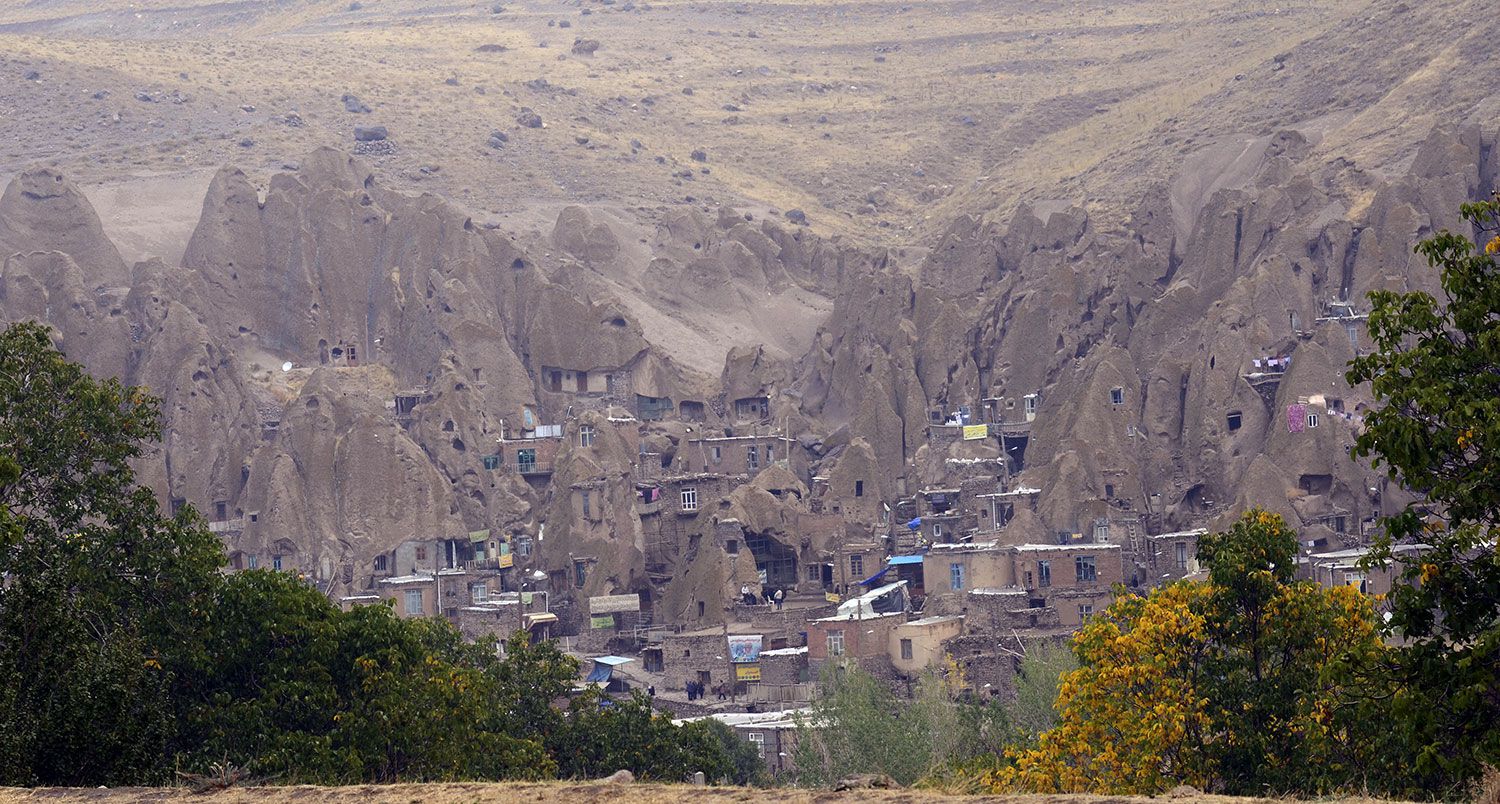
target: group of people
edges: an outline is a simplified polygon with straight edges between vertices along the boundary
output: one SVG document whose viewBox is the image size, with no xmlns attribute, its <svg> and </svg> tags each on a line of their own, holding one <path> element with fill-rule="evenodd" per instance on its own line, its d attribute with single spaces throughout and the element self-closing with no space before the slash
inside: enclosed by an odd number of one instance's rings
<svg viewBox="0 0 1500 804">
<path fill-rule="evenodd" d="M 771 590 L 764 587 L 758 601 L 756 594 L 750 590 L 749 586 L 741 586 L 741 600 L 743 605 L 750 606 L 757 605 L 758 602 L 764 605 L 773 606 L 778 610 L 782 609 L 784 599 L 784 589 Z"/>
<path fill-rule="evenodd" d="M 705 684 L 700 681 L 688 680 L 685 685 L 688 700 L 692 701 L 704 698 L 708 692 Z M 721 683 L 713 686 L 712 691 L 720 701 L 726 700 L 729 696 L 727 684 Z"/>
</svg>

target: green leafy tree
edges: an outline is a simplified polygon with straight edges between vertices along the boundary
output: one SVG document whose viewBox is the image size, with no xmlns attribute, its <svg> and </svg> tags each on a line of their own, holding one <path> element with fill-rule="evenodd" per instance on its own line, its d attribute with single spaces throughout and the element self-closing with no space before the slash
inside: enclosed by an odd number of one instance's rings
<svg viewBox="0 0 1500 804">
<path fill-rule="evenodd" d="M 1500 199 L 1463 205 L 1462 212 L 1473 231 L 1460 233 L 1442 231 L 1416 248 L 1439 273 L 1444 299 L 1422 292 L 1372 291 L 1369 328 L 1375 351 L 1352 361 L 1347 378 L 1352 385 L 1367 381 L 1378 404 L 1368 415 L 1353 450 L 1425 500 L 1388 519 L 1370 562 L 1384 565 L 1396 559 L 1398 544 L 1419 544 L 1420 559 L 1399 561 L 1404 581 L 1391 591 L 1392 628 L 1406 643 L 1396 655 L 1395 721 L 1410 761 L 1389 784 L 1406 783 L 1411 793 L 1449 794 L 1476 778 L 1484 764 L 1500 765 L 1500 561 L 1495 548 L 1500 519 L 1500 262 Z M 1475 235 L 1487 246 L 1475 248 Z"/>
<path fill-rule="evenodd" d="M 186 508 L 176 518 L 162 515 L 150 490 L 137 486 L 131 463 L 144 455 L 144 444 L 158 438 L 157 402 L 140 389 L 90 377 L 53 347 L 47 329 L 37 324 L 15 324 L 0 335 L 0 603 L 0 783 L 86 785 L 165 781 L 171 772 L 166 749 L 174 733 L 176 690 L 194 659 L 198 619 L 217 580 L 221 554 L 218 543 Z"/>
<path fill-rule="evenodd" d="M 955 759 L 970 743 L 963 730 L 964 721 L 942 678 L 932 673 L 921 678 L 912 701 L 900 701 L 885 683 L 856 667 L 828 667 L 820 681 L 820 689 L 809 714 L 800 724 L 794 756 L 798 783 L 807 786 L 826 786 L 853 774 L 884 773 L 902 784 L 912 784 L 942 764 Z"/>
<path fill-rule="evenodd" d="M 386 606 L 360 607 L 344 613 L 294 575 L 256 569 L 227 577 L 212 606 L 196 699 L 202 702 L 185 720 L 182 747 L 188 767 L 200 769 L 227 758 L 257 774 L 287 781 L 327 783 L 534 778 L 551 777 L 556 767 L 542 749 L 543 731 L 526 727 L 509 706 L 529 707 L 532 702 L 517 689 L 528 684 L 545 708 L 554 692 L 537 673 L 572 674 L 573 663 L 527 649 L 516 651 L 505 661 L 496 660 L 492 644 L 466 644 L 449 624 L 437 619 L 401 620 Z"/>
<path fill-rule="evenodd" d="M 670 782 L 683 782 L 693 773 L 702 771 L 710 781 L 732 779 L 736 772 L 735 764 L 720 734 L 705 724 L 693 723 L 678 727 L 665 715 L 654 711 L 648 699 L 638 691 L 625 700 L 613 700 L 591 689 L 570 703 L 563 727 L 556 732 L 549 748 L 558 761 L 560 774 L 564 778 L 596 778 L 627 769 L 640 779 Z"/>
</svg>

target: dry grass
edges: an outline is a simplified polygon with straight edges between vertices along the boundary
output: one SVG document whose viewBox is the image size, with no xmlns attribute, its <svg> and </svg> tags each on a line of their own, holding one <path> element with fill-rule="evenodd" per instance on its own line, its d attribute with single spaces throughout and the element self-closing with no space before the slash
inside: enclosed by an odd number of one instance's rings
<svg viewBox="0 0 1500 804">
<path fill-rule="evenodd" d="M 386 124 L 400 151 L 375 161 L 407 189 L 434 190 L 499 220 L 530 224 L 526 211 L 535 205 L 602 201 L 647 212 L 686 200 L 806 209 L 815 229 L 876 242 L 908 242 L 925 219 L 945 220 L 951 210 L 1006 205 L 1024 195 L 1075 194 L 1074 178 L 1108 160 L 1129 162 L 1158 128 L 1246 67 L 1340 22 L 1361 0 L 1288 0 L 1272 15 L 1240 0 L 1159 0 L 1129 5 L 1103 0 L 1046 4 L 952 0 L 930 2 L 801 0 L 644 2 L 632 13 L 591 1 L 579 5 L 515 0 L 499 15 L 477 2 L 426 12 L 417 0 L 366 0 L 356 13 L 342 0 L 226 12 L 208 0 L 64 0 L 0 7 L 0 71 L 40 70 L 42 81 L 0 81 L 0 105 L 17 113 L 0 118 L 0 175 L 39 160 L 57 162 L 89 183 L 142 172 L 183 171 L 236 162 L 260 179 L 319 144 L 349 147 L 355 123 Z M 144 104 L 133 99 L 137 89 L 186 93 L 191 102 Z M 513 117 L 521 105 L 540 111 L 548 128 L 515 131 Z M 567 53 L 573 36 L 597 38 L 605 45 L 593 59 Z M 708 151 L 710 173 L 681 179 L 694 147 Z M 375 108 L 370 115 L 348 115 L 338 101 L 348 91 Z M 505 149 L 484 147 L 490 130 L 512 132 Z M 292 129 L 273 120 L 294 110 L 307 125 Z M 524 84 L 538 77 L 567 92 L 537 92 Z M 483 44 L 503 44 L 505 53 L 475 52 Z M 866 198 L 877 189 L 885 200 L 870 210 Z"/>
</svg>

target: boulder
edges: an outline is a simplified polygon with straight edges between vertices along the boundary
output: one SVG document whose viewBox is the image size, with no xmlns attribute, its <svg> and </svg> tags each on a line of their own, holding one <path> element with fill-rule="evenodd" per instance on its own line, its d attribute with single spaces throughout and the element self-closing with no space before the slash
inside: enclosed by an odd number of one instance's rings
<svg viewBox="0 0 1500 804">
<path fill-rule="evenodd" d="M 356 126 L 354 130 L 354 137 L 357 142 L 374 142 L 386 140 L 388 137 L 388 130 L 383 126 Z"/>
</svg>

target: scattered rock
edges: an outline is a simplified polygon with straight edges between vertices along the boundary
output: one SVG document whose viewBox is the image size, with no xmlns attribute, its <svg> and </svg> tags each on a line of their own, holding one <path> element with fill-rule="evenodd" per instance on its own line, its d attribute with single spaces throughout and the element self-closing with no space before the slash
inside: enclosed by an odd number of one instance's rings
<svg viewBox="0 0 1500 804">
<path fill-rule="evenodd" d="M 136 92 L 134 96 L 136 100 L 145 103 L 157 103 L 157 98 L 153 93 L 142 90 Z"/>
<path fill-rule="evenodd" d="M 107 98 L 111 94 L 109 90 L 98 90 L 92 94 L 92 98 L 96 100 L 102 100 Z"/>
<path fill-rule="evenodd" d="M 723 105 L 723 110 L 730 112 L 738 112 L 742 111 L 741 107 L 733 103 Z"/>
<path fill-rule="evenodd" d="M 459 86 L 459 80 L 457 76 L 450 76 L 449 78 L 445 79 L 444 83 L 449 86 Z"/>
<path fill-rule="evenodd" d="M 477 47 L 474 51 L 481 53 L 498 53 L 505 52 L 509 50 L 507 46 L 495 43 L 487 43 Z"/>
<path fill-rule="evenodd" d="M 632 772 L 626 769 L 622 769 L 615 772 L 601 781 L 607 783 L 613 783 L 624 784 L 633 783 L 635 779 Z"/>
<path fill-rule="evenodd" d="M 249 104 L 244 104 L 239 107 L 242 112 L 248 113 L 252 113 L 256 111 L 256 106 Z"/>
<path fill-rule="evenodd" d="M 383 126 L 356 126 L 354 129 L 354 137 L 357 142 L 376 142 L 388 139 L 388 130 Z"/>
<path fill-rule="evenodd" d="M 596 39 L 574 39 L 571 51 L 574 55 L 591 56 L 601 47 L 601 43 Z"/>
<path fill-rule="evenodd" d="M 499 3 L 495 3 L 491 6 L 490 10 L 492 14 L 499 14 L 504 13 L 506 9 L 503 4 Z"/>
<path fill-rule="evenodd" d="M 683 95 L 691 96 L 695 93 L 692 87 L 684 87 L 681 91 Z"/>
<path fill-rule="evenodd" d="M 255 145 L 255 141 L 253 139 L 246 137 L 248 138 L 243 138 L 238 142 L 238 146 L 242 148 L 251 148 Z"/>
<path fill-rule="evenodd" d="M 297 112 L 290 112 L 276 119 L 278 122 L 289 127 L 298 128 L 303 127 L 304 121 Z"/>
<path fill-rule="evenodd" d="M 1177 785 L 1169 791 L 1167 795 L 1171 798 L 1188 798 L 1200 796 L 1201 792 L 1191 785 Z"/>
<path fill-rule="evenodd" d="M 25 72 L 24 79 L 30 81 L 40 81 L 41 75 L 39 71 L 33 70 L 26 73 Z"/>
<path fill-rule="evenodd" d="M 387 140 L 382 141 L 364 142 L 357 142 L 352 150 L 356 155 L 375 156 L 379 156 L 390 155 L 396 153 L 397 149 L 393 143 Z"/>
<path fill-rule="evenodd" d="M 351 94 L 345 94 L 340 98 L 347 113 L 369 113 L 373 111 L 356 96 Z"/>
<path fill-rule="evenodd" d="M 580 135 L 575 137 L 575 142 L 580 145 L 586 145 L 590 142 L 590 137 Z"/>
<path fill-rule="evenodd" d="M 501 149 L 509 140 L 508 136 L 504 131 L 496 130 L 491 132 L 488 142 L 489 147 L 495 149 Z"/>
<path fill-rule="evenodd" d="M 785 217 L 791 222 L 797 225 L 807 225 L 807 217 L 804 211 L 800 209 L 792 209 L 785 212 Z"/>
<path fill-rule="evenodd" d="M 567 20 L 560 20 L 558 23 L 558 27 L 564 29 L 571 28 L 571 22 Z"/>
<path fill-rule="evenodd" d="M 700 162 L 706 162 L 708 158 L 706 152 L 701 149 L 696 149 L 691 152 L 690 157 L 693 161 Z"/>
<path fill-rule="evenodd" d="M 900 787 L 892 778 L 884 774 L 860 774 L 840 780 L 834 784 L 833 789 L 835 791 L 866 789 L 892 789 Z"/>
<path fill-rule="evenodd" d="M 363 8 L 363 4 L 357 0 L 355 0 L 348 5 L 348 11 L 353 12 L 359 11 Z"/>
<path fill-rule="evenodd" d="M 539 128 L 543 127 L 543 121 L 540 115 L 529 107 L 522 107 L 516 118 L 517 124 L 523 127 L 530 128 Z"/>
</svg>

